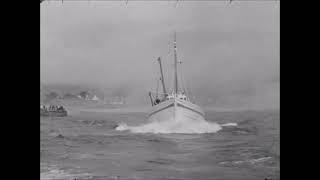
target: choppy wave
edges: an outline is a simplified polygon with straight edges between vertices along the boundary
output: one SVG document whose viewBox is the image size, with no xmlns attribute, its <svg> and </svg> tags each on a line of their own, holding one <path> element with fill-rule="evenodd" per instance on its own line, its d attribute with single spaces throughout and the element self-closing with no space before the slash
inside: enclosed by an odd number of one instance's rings
<svg viewBox="0 0 320 180">
<path fill-rule="evenodd" d="M 172 133 L 191 134 L 213 133 L 214 133 L 222 129 L 222 128 L 219 124 L 211 122 L 206 121 L 202 119 L 200 119 L 196 121 L 192 120 L 178 119 L 177 120 L 155 121 L 145 124 L 138 126 L 130 126 L 125 123 L 123 123 L 119 124 L 116 128 L 116 130 L 123 131 L 128 130 L 134 133 L 154 133 L 159 134 L 157 133 L 166 134 Z"/>
<path fill-rule="evenodd" d="M 222 165 L 232 164 L 236 165 L 237 164 L 249 163 L 252 164 L 261 163 L 269 160 L 273 158 L 271 157 L 260 157 L 262 158 L 250 159 L 246 160 L 232 161 L 225 161 L 218 163 Z"/>
<path fill-rule="evenodd" d="M 221 126 L 237 126 L 239 124 L 235 123 L 226 123 L 224 124 L 219 125 Z"/>
<path fill-rule="evenodd" d="M 70 179 L 83 178 L 87 178 L 91 176 L 91 174 L 87 173 L 73 173 L 69 171 L 62 170 L 57 168 L 50 167 L 49 166 L 48 171 L 40 173 L 40 179 L 43 180 L 61 179 Z"/>
</svg>

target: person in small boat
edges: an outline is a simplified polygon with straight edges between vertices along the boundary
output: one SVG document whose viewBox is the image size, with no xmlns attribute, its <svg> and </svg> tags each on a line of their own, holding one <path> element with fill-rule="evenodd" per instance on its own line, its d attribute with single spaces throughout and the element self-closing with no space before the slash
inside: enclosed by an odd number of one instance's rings
<svg viewBox="0 0 320 180">
<path fill-rule="evenodd" d="M 60 111 L 64 111 L 64 110 L 63 106 L 59 106 L 58 109 Z"/>
<path fill-rule="evenodd" d="M 160 103 L 160 99 L 158 98 L 156 99 L 155 100 L 155 105 L 159 104 Z"/>
<path fill-rule="evenodd" d="M 50 106 L 49 110 L 52 111 L 56 111 L 56 106 L 54 105 L 50 105 Z"/>
</svg>

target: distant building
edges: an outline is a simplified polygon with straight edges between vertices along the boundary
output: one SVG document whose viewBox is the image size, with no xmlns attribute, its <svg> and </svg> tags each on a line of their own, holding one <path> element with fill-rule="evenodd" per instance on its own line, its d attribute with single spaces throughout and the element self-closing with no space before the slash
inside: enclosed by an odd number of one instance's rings
<svg viewBox="0 0 320 180">
<path fill-rule="evenodd" d="M 95 95 L 94 95 L 91 100 L 95 101 L 99 101 L 99 98 Z"/>
<path fill-rule="evenodd" d="M 85 100 L 89 100 L 89 94 L 90 96 L 89 92 L 85 91 L 83 91 L 79 93 L 78 97 Z"/>
</svg>

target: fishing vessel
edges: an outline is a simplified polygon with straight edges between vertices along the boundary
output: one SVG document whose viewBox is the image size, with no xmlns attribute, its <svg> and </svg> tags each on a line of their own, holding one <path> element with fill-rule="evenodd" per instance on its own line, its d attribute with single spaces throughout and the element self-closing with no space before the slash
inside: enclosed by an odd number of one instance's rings
<svg viewBox="0 0 320 180">
<path fill-rule="evenodd" d="M 178 121 L 191 121 L 204 120 L 205 113 L 199 106 L 192 102 L 185 91 L 179 88 L 178 75 L 178 61 L 177 52 L 176 33 L 174 33 L 174 82 L 173 91 L 168 94 L 165 84 L 161 60 L 159 56 L 158 61 L 160 66 L 160 70 L 162 89 L 163 92 L 161 93 L 156 92 L 155 97 L 152 92 L 149 92 L 149 95 L 151 102 L 152 107 L 149 113 L 149 120 L 154 121 L 163 121 L 167 120 Z"/>
</svg>

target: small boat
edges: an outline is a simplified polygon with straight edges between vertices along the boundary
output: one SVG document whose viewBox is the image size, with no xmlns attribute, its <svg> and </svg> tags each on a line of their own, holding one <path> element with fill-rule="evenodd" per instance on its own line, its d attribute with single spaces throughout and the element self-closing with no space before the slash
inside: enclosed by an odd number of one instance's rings
<svg viewBox="0 0 320 180">
<path fill-rule="evenodd" d="M 176 36 L 176 32 L 174 35 L 174 87 L 172 93 L 167 93 L 163 76 L 162 64 L 161 63 L 161 59 L 159 56 L 158 60 L 160 67 L 161 78 L 160 78 L 162 85 L 163 92 L 160 98 L 158 91 L 155 98 L 151 92 L 149 92 L 149 95 L 151 102 L 152 107 L 149 113 L 149 120 L 154 121 L 163 121 L 168 120 L 177 121 L 182 120 L 187 121 L 191 121 L 204 120 L 205 114 L 203 110 L 197 105 L 191 101 L 185 91 L 180 90 L 179 86 L 178 77 L 178 64 L 177 55 Z"/>
<path fill-rule="evenodd" d="M 58 107 L 52 106 L 51 105 L 48 109 L 46 106 L 42 105 L 40 105 L 40 116 L 47 116 L 60 117 L 64 117 L 68 115 L 67 111 L 63 107 L 63 106 Z"/>
</svg>

